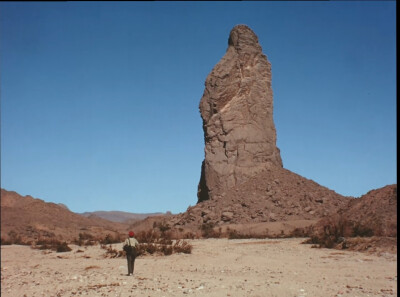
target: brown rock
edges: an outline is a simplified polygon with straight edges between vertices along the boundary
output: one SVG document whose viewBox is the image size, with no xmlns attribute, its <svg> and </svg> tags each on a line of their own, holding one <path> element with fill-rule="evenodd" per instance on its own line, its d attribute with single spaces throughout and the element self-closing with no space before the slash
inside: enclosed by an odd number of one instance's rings
<svg viewBox="0 0 400 297">
<path fill-rule="evenodd" d="M 234 216 L 233 212 L 226 211 L 222 213 L 221 218 L 222 221 L 229 221 L 233 219 L 233 214 Z"/>
<path fill-rule="evenodd" d="M 244 25 L 238 25 L 233 28 L 230 34 L 227 52 L 207 77 L 203 96 L 200 103 L 200 111 L 203 122 L 205 145 L 205 160 L 203 161 L 201 177 L 198 189 L 198 202 L 215 198 L 227 190 L 245 181 L 250 177 L 265 169 L 271 164 L 282 167 L 282 162 L 279 150 L 276 146 L 276 132 L 273 120 L 273 102 L 271 84 L 271 67 L 258 42 L 258 38 L 251 29 Z"/>
</svg>

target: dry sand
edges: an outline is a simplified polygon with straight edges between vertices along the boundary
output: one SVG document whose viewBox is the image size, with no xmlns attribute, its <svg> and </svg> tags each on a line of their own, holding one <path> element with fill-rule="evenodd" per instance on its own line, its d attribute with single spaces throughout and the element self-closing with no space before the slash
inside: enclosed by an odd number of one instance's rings
<svg viewBox="0 0 400 297">
<path fill-rule="evenodd" d="M 72 251 L 66 253 L 46 252 L 16 245 L 1 247 L 1 296 L 140 296 L 270 296 L 289 297 L 300 296 L 307 297 L 324 296 L 397 296 L 397 254 L 370 255 L 365 253 L 312 248 L 308 245 L 300 244 L 303 239 L 232 240 L 222 239 L 190 240 L 193 245 L 192 254 L 174 254 L 170 256 L 144 256 L 136 259 L 135 276 L 127 276 L 126 258 L 104 258 L 105 251 L 98 246 L 88 248 L 71 245 Z M 121 244 L 115 246 L 121 249 Z"/>
</svg>

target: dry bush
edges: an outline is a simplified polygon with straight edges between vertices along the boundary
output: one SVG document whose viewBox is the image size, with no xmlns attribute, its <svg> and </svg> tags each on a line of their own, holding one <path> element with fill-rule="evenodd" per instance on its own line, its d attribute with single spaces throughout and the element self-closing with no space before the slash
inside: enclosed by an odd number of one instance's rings
<svg viewBox="0 0 400 297">
<path fill-rule="evenodd" d="M 190 253 L 192 248 L 190 244 L 182 240 L 178 240 L 174 245 L 173 236 L 173 232 L 169 229 L 167 225 L 163 223 L 155 223 L 154 225 L 158 229 L 162 228 L 160 231 L 152 229 L 145 231 L 141 231 L 136 234 L 135 238 L 138 240 L 139 244 L 136 251 L 136 255 L 139 256 L 148 254 L 151 255 L 155 254 L 164 255 L 170 255 L 174 253 L 180 252 L 185 253 Z M 106 257 L 118 257 L 126 255 L 125 251 L 120 251 L 121 254 L 117 254 L 117 251 L 111 248 L 111 244 L 107 249 L 107 245 L 101 244 L 102 248 L 106 249 Z"/>
<path fill-rule="evenodd" d="M 116 236 L 112 236 L 111 234 L 107 234 L 104 238 L 104 239 L 99 240 L 100 244 L 108 244 L 119 243 L 123 242 L 121 235 L 118 233 L 117 232 Z"/>
<path fill-rule="evenodd" d="M 63 242 L 59 244 L 56 247 L 56 251 L 57 253 L 64 252 L 68 252 L 72 250 L 67 244 L 66 242 Z"/>
<path fill-rule="evenodd" d="M 228 239 L 260 239 L 271 238 L 268 233 L 263 233 L 265 234 L 259 233 L 241 233 L 238 231 L 233 229 L 228 228 L 227 231 Z"/>
<path fill-rule="evenodd" d="M 296 237 L 294 238 L 301 237 L 306 237 L 310 236 L 312 231 L 310 227 L 305 227 L 307 228 L 296 228 L 292 231 L 290 232 L 289 237 Z"/>
<path fill-rule="evenodd" d="M 318 245 L 318 247 L 333 248 L 340 248 L 342 249 L 347 248 L 345 238 L 360 237 L 370 237 L 376 235 L 380 235 L 376 228 L 375 232 L 373 229 L 358 222 L 354 222 L 343 217 L 343 216 L 338 215 L 326 218 L 320 221 L 315 228 L 314 232 L 312 232 L 310 238 L 303 243 Z"/>
<path fill-rule="evenodd" d="M 83 270 L 87 271 L 91 269 L 99 269 L 100 267 L 101 266 L 92 265 L 85 267 L 85 269 Z"/>
<path fill-rule="evenodd" d="M 12 241 L 8 239 L 6 239 L 2 237 L 1 238 L 1 245 L 11 245 L 12 243 Z"/>
<path fill-rule="evenodd" d="M 106 258 L 118 258 L 122 257 L 126 255 L 124 251 L 122 250 L 113 249 L 111 244 L 108 246 L 104 244 L 101 244 L 100 247 L 101 248 L 106 250 L 104 256 Z"/>
<path fill-rule="evenodd" d="M 176 253 L 181 253 L 190 254 L 192 251 L 193 246 L 186 241 L 182 240 L 178 240 L 173 246 L 173 252 Z"/>
<path fill-rule="evenodd" d="M 172 245 L 173 242 L 171 238 L 173 237 L 169 236 L 166 238 L 160 238 L 160 240 L 158 242 L 159 244 L 164 245 Z"/>
<path fill-rule="evenodd" d="M 153 243 L 149 243 L 144 245 L 145 251 L 146 252 L 150 254 L 155 254 L 153 253 L 157 252 L 157 246 Z"/>
<path fill-rule="evenodd" d="M 82 240 L 93 240 L 94 238 L 94 236 L 92 234 L 84 232 L 85 233 L 79 233 L 79 239 Z"/>
<path fill-rule="evenodd" d="M 193 239 L 197 238 L 197 235 L 195 233 L 191 232 L 185 232 L 182 237 L 182 239 Z"/>
<path fill-rule="evenodd" d="M 355 223 L 353 227 L 353 232 L 352 237 L 370 237 L 374 235 L 374 231 L 369 227 L 363 225 L 359 223 Z M 375 232 L 379 234 L 375 234 L 376 235 L 381 235 L 380 232 Z"/>
<path fill-rule="evenodd" d="M 221 232 L 221 228 L 217 231 L 213 228 L 215 228 L 215 224 L 211 222 L 206 222 L 208 223 L 203 223 L 200 227 L 201 233 L 203 238 L 221 238 L 222 233 Z"/>
<path fill-rule="evenodd" d="M 63 242 L 56 239 L 40 239 L 36 241 L 35 246 L 33 246 L 31 247 L 35 249 L 46 250 L 52 250 L 58 252 L 58 253 L 63 252 L 68 252 L 72 250 L 68 245 L 66 242 Z"/>
<path fill-rule="evenodd" d="M 173 249 L 172 245 L 163 245 L 161 248 L 161 252 L 165 255 L 171 255 L 173 253 Z"/>
<path fill-rule="evenodd" d="M 78 238 L 73 241 L 73 243 L 79 246 L 91 246 L 95 245 L 98 240 L 91 234 L 87 233 L 79 233 Z"/>
<path fill-rule="evenodd" d="M 163 236 L 165 232 L 169 231 L 171 228 L 168 223 L 167 223 L 164 221 L 160 222 L 154 222 L 153 224 L 153 228 L 158 228 L 160 231 L 162 236 Z"/>
<path fill-rule="evenodd" d="M 30 240 L 29 242 L 23 240 L 21 236 L 17 234 L 17 232 L 13 230 L 12 230 L 8 232 L 8 239 L 1 238 L 1 245 L 9 245 L 13 244 L 20 245 L 29 245 L 31 244 Z"/>
<path fill-rule="evenodd" d="M 154 230 L 151 229 L 147 231 L 142 231 L 137 233 L 135 237 L 140 243 L 152 243 L 157 242 L 160 238 L 160 233 Z"/>
<path fill-rule="evenodd" d="M 140 243 L 137 252 L 137 256 L 148 254 L 152 255 L 153 254 L 170 255 L 173 253 L 191 253 L 192 247 L 189 243 L 183 240 L 177 240 L 174 245 L 173 240 L 162 238 L 154 238 L 154 242 L 148 242 Z"/>
</svg>

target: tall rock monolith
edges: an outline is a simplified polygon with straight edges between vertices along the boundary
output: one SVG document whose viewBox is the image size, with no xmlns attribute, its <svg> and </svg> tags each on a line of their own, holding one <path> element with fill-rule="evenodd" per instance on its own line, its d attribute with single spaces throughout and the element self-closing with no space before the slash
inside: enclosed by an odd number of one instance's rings
<svg viewBox="0 0 400 297">
<path fill-rule="evenodd" d="M 251 29 L 244 25 L 237 25 L 231 30 L 226 53 L 216 66 L 212 70 L 206 79 L 204 93 L 201 99 L 199 107 L 203 123 L 205 146 L 205 158 L 202 164 L 201 176 L 198 188 L 198 202 L 211 199 L 217 199 L 230 189 L 239 186 L 247 180 L 272 165 L 282 167 L 280 152 L 276 145 L 276 132 L 273 117 L 273 94 L 271 86 L 271 65 L 263 53 L 257 37 Z"/>
</svg>

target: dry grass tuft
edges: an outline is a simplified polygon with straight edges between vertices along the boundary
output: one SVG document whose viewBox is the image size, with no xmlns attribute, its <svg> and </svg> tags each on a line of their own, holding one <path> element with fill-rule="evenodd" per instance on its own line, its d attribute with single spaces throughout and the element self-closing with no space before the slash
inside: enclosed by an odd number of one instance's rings
<svg viewBox="0 0 400 297">
<path fill-rule="evenodd" d="M 85 269 L 83 270 L 87 271 L 91 269 L 100 269 L 100 266 L 93 265 L 85 267 Z"/>
<path fill-rule="evenodd" d="M 56 239 L 40 239 L 36 241 L 35 246 L 31 247 L 35 249 L 46 250 L 52 250 L 57 252 L 58 253 L 64 252 L 68 252 L 72 250 L 65 241 L 60 241 Z"/>
</svg>

